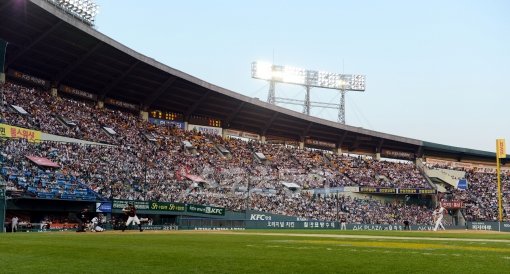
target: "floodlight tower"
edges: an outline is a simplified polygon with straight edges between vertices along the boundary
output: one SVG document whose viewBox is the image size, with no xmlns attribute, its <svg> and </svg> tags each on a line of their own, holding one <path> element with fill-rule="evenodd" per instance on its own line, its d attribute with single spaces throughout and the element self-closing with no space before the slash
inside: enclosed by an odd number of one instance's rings
<svg viewBox="0 0 510 274">
<path fill-rule="evenodd" d="M 252 63 L 251 69 L 252 73 L 252 78 L 260 79 L 269 81 L 270 85 L 267 102 L 271 104 L 279 103 L 299 105 L 303 105 L 303 113 L 310 115 L 310 111 L 311 107 L 316 107 L 338 109 L 338 122 L 345 125 L 345 93 L 348 91 L 365 91 L 365 75 L 341 74 L 309 70 L 287 66 L 275 65 L 269 63 L 257 61 Z M 299 100 L 288 98 L 275 97 L 275 86 L 276 82 L 298 85 L 305 87 L 306 91 L 305 100 Z M 312 87 L 340 90 L 341 94 L 340 103 L 336 104 L 321 102 L 314 102 L 310 101 L 310 93 Z"/>
<path fill-rule="evenodd" d="M 275 85 L 276 85 L 275 81 L 271 80 L 269 82 L 269 89 L 267 102 L 274 105 L 275 103 Z"/>
</svg>

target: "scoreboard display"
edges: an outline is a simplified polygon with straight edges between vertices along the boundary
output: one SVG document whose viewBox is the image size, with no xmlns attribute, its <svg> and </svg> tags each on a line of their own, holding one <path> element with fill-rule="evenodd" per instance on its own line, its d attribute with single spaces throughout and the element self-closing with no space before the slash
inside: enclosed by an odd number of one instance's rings
<svg viewBox="0 0 510 274">
<path fill-rule="evenodd" d="M 149 112 L 149 118 L 164 120 L 171 121 L 184 121 L 184 115 L 179 113 L 171 112 L 157 110 L 153 110 Z M 219 119 L 207 117 L 192 115 L 194 116 L 190 116 L 189 121 L 190 124 L 194 124 L 204 126 L 217 127 L 221 128 L 223 122 Z"/>
<path fill-rule="evenodd" d="M 181 114 L 176 113 L 172 112 L 167 112 L 158 110 L 154 110 L 150 112 L 149 113 L 149 117 L 152 118 L 165 120 L 174 121 L 182 121 L 183 119 L 183 115 Z"/>
<path fill-rule="evenodd" d="M 217 119 L 209 118 L 208 121 L 208 126 L 217 127 L 221 127 L 221 120 Z"/>
<path fill-rule="evenodd" d="M 191 116 L 189 120 L 189 123 L 198 125 L 214 127 L 221 127 L 222 125 L 222 123 L 220 119 L 206 117 L 196 116 Z"/>
</svg>

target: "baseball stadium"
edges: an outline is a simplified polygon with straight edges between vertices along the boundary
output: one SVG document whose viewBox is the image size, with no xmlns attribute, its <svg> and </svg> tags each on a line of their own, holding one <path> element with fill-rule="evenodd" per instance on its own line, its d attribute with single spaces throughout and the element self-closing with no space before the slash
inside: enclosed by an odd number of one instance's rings
<svg viewBox="0 0 510 274">
<path fill-rule="evenodd" d="M 268 101 L 264 101 L 219 86 L 157 61 L 99 32 L 93 25 L 98 6 L 91 0 L 0 0 L 0 213 L 0 260 L 2 273 L 381 273 L 499 273 L 510 268 L 510 157 L 506 155 L 505 139 L 495 139 L 495 152 L 441 144 L 345 124 L 345 91 L 365 91 L 365 76 L 305 70 L 258 62 L 251 63 L 252 77 L 269 83 Z M 342 96 L 340 104 L 321 104 L 339 110 L 337 122 L 310 115 L 311 101 L 308 94 L 312 87 L 338 90 Z M 299 101 L 275 96 L 275 83 L 288 83 L 303 86 L 307 91 L 302 113 L 275 104 L 279 102 L 295 103 Z"/>
</svg>

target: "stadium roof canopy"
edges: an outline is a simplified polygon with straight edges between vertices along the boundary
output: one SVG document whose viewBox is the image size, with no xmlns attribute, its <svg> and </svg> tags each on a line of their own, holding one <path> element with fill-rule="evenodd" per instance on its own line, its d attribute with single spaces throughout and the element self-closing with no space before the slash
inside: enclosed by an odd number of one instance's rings
<svg viewBox="0 0 510 274">
<path fill-rule="evenodd" d="M 222 120 L 223 127 L 257 133 L 268 137 L 272 136 L 294 140 L 303 140 L 307 138 L 335 144 L 344 151 L 363 152 L 375 152 L 385 150 L 397 151 L 417 155 L 428 155 L 463 160 L 474 160 L 487 161 L 495 157 L 495 153 L 446 146 L 345 125 L 309 116 L 263 102 L 217 86 L 170 67 L 139 53 L 108 37 L 62 11 L 45 0 L 5 0 L 0 3 L 0 38 L 8 42 L 6 61 L 6 67 L 49 81 L 56 87 L 62 84 L 95 94 L 102 100 L 110 98 L 137 105 L 144 110 L 163 110 L 182 113 L 186 120 L 193 114 Z"/>
</svg>

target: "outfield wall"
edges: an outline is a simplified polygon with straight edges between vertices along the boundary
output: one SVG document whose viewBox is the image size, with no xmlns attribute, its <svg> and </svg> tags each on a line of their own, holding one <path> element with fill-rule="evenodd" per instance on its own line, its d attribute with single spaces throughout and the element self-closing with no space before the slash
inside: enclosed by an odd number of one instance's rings
<svg viewBox="0 0 510 274">
<path fill-rule="evenodd" d="M 279 230 L 286 229 L 315 230 L 342 230 L 341 223 L 334 221 L 297 221 L 287 220 L 273 221 L 275 220 L 265 221 L 237 220 L 218 220 L 196 219 L 191 218 L 187 219 L 180 219 L 179 229 L 184 230 L 233 230 L 256 229 L 270 229 Z M 406 230 L 404 225 L 396 224 L 390 224 L 386 225 L 378 224 L 346 224 L 343 230 L 360 231 L 374 231 L 378 230 L 395 231 L 401 231 Z M 432 231 L 435 226 L 429 225 L 411 225 L 408 230 L 415 231 Z M 447 230 L 458 229 L 465 229 L 465 226 L 448 226 Z"/>
<path fill-rule="evenodd" d="M 495 222 L 468 222 L 467 225 L 467 229 L 472 230 L 493 231 L 499 231 L 510 232 L 510 223 L 508 222 L 501 222 L 503 223 Z"/>
<path fill-rule="evenodd" d="M 122 209 L 130 202 L 134 202 L 140 215 L 148 215 L 143 217 L 156 217 L 155 220 L 159 220 L 159 224 L 169 223 L 178 225 L 180 229 L 196 230 L 205 229 L 221 230 L 240 229 L 296 229 L 311 230 L 328 229 L 337 230 L 341 228 L 340 223 L 335 221 L 307 220 L 301 217 L 281 215 L 258 211 L 236 212 L 227 210 L 219 207 L 179 203 L 146 201 L 112 200 L 114 201 L 95 202 L 97 213 L 103 212 L 110 216 L 114 214 L 123 214 Z M 37 212 L 74 213 L 78 212 L 84 207 L 93 208 L 95 203 L 83 201 L 73 201 L 34 199 L 9 199 L 7 203 L 7 209 L 12 212 L 22 211 Z M 464 226 L 451 226 L 446 229 L 482 230 L 510 232 L 510 222 L 501 223 L 495 222 L 469 222 Z M 377 224 L 347 224 L 345 230 L 404 230 L 404 226 L 400 224 L 385 225 Z M 429 225 L 411 225 L 410 230 L 421 231 L 426 231 L 434 229 Z M 146 230 L 169 230 L 174 228 L 162 225 L 146 226 Z M 164 216 L 172 218 L 170 222 L 164 220 Z M 3 212 L 0 204 L 0 218 Z M 0 202 L 3 195 L 0 191 Z"/>
</svg>

